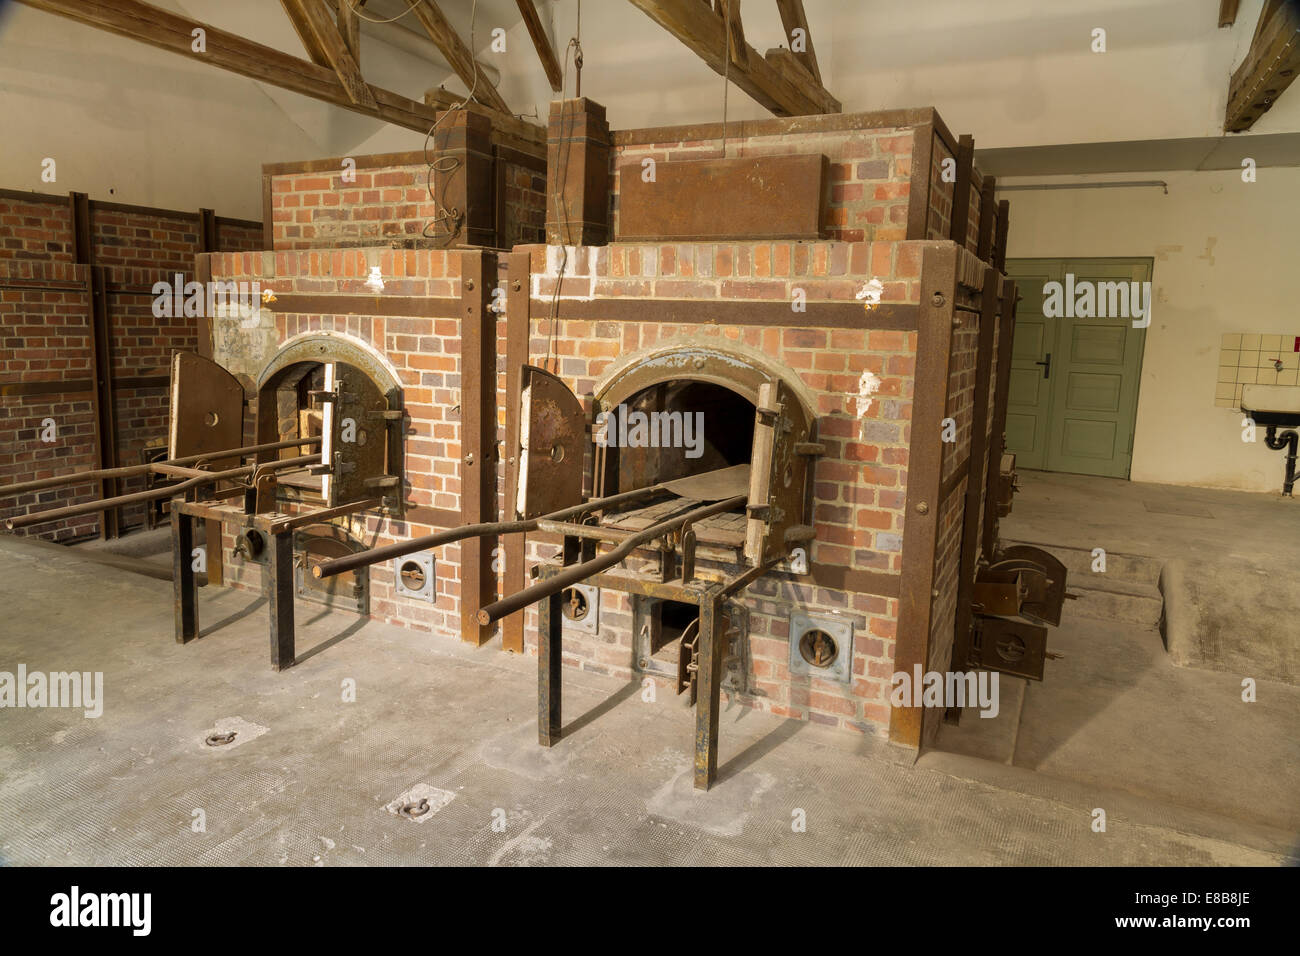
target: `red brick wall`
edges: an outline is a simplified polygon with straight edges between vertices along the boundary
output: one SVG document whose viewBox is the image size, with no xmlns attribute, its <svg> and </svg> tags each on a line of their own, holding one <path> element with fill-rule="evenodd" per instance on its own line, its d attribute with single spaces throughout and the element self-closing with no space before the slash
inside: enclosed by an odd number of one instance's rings
<svg viewBox="0 0 1300 956">
<path fill-rule="evenodd" d="M 85 290 L 87 268 L 64 262 L 21 261 L 0 259 L 0 325 L 3 348 L 0 352 L 0 468 L 0 484 L 24 482 L 70 470 L 84 470 L 97 467 L 94 438 L 95 423 L 91 392 L 16 395 L 3 393 L 5 384 L 55 382 L 70 379 L 91 379 L 89 297 Z M 53 488 L 0 500 L 0 518 L 88 501 L 97 491 L 97 485 L 85 484 Z M 98 527 L 98 515 L 89 515 L 34 529 L 44 537 L 63 540 L 89 534 Z M 54 420 L 56 441 L 44 442 L 41 436 L 46 418 Z M 47 288 L 17 288 L 18 283 L 47 283 Z M 72 288 L 53 288 L 57 284 Z"/>
<path fill-rule="evenodd" d="M 413 317 L 296 313 L 275 306 L 276 338 L 281 343 L 298 334 L 327 330 L 344 334 L 381 352 L 397 374 L 409 420 L 405 452 L 406 499 L 410 507 L 461 510 L 460 325 L 458 317 Z M 245 254 L 219 254 L 208 257 L 213 280 L 255 281 L 278 296 L 297 293 L 373 296 L 363 285 L 370 254 L 385 276 L 385 296 L 459 297 L 462 253 L 455 250 L 357 250 L 303 251 Z M 437 551 L 437 604 L 395 598 L 391 563 L 376 565 L 370 570 L 372 616 L 381 620 L 459 637 L 460 550 L 455 544 Z M 411 520 L 391 521 L 370 515 L 357 518 L 351 525 L 354 535 L 375 546 L 427 534 L 442 527 Z M 226 536 L 226 578 L 233 585 L 261 589 L 261 569 L 233 554 L 233 540 Z"/>
<path fill-rule="evenodd" d="M 67 199 L 53 201 L 37 198 L 27 199 L 13 198 L 7 194 L 0 194 L 0 259 L 27 259 L 72 262 L 74 258 L 71 230 L 71 214 Z"/>
<path fill-rule="evenodd" d="M 590 393 L 612 362 L 646 348 L 689 339 L 758 350 L 808 387 L 816 397 L 821 439 L 828 448 L 814 475 L 815 563 L 890 573 L 900 572 L 916 341 L 915 333 L 871 329 L 867 314 L 860 329 L 815 328 L 815 302 L 852 300 L 867 279 L 882 279 L 885 302 L 918 302 L 923 242 L 783 243 L 629 245 L 575 250 L 571 274 L 560 286 L 561 296 L 608 298 L 628 296 L 710 300 L 791 300 L 795 287 L 805 290 L 810 312 L 792 315 L 790 328 L 711 324 L 686 326 L 647 322 L 562 320 L 553 339 L 557 373 L 580 395 Z M 889 676 L 893 669 L 898 600 L 820 587 L 807 578 L 786 579 L 769 575 L 737 598 L 747 609 L 752 682 L 745 692 L 730 691 L 735 700 L 764 710 L 881 735 L 887 733 Z M 788 617 L 796 606 L 814 614 L 846 614 L 855 624 L 852 684 L 789 675 Z M 610 591 L 603 596 L 601 637 L 565 634 L 566 664 L 629 679 L 634 671 L 630 600 Z M 545 314 L 559 269 L 557 248 L 533 253 L 533 311 Z M 549 320 L 535 322 L 531 361 L 543 365 L 552 336 Z M 880 385 L 865 416 L 857 413 L 859 381 L 865 371 L 879 377 Z M 532 560 L 548 559 L 557 550 L 554 544 L 531 542 Z M 530 650 L 535 647 L 536 610 L 531 609 L 525 631 Z"/>
<path fill-rule="evenodd" d="M 343 181 L 344 169 L 321 171 L 318 164 L 307 164 L 301 172 L 280 166 L 270 173 L 274 249 L 279 250 L 376 246 L 395 241 L 406 243 L 425 241 L 430 245 L 446 240 L 446 224 L 433 222 L 442 210 L 442 192 L 438 172 L 433 174 L 434 201 L 429 192 L 429 167 L 423 160 L 408 154 L 386 154 L 360 158 L 353 183 Z M 505 234 L 496 239 L 501 248 L 539 241 L 545 218 L 545 175 L 516 163 L 503 161 L 505 196 L 496 199 L 505 206 L 500 220 Z"/>
<path fill-rule="evenodd" d="M 17 385 L 41 381 L 88 380 L 91 375 L 89 304 L 85 288 L 90 272 L 83 266 L 70 273 L 74 247 L 69 199 L 65 196 L 0 194 L 0 280 L 26 278 L 53 283 L 73 281 L 83 287 L 76 291 L 3 289 L 5 339 L 21 352 L 7 358 L 0 382 Z M 178 271 L 186 282 L 193 278 L 195 256 L 200 249 L 199 214 L 123 206 L 90 201 L 92 261 L 103 269 L 107 290 L 110 361 L 113 378 L 117 381 L 167 375 L 173 351 L 197 349 L 195 318 L 155 318 L 152 285 L 161 279 L 170 283 Z M 6 397 L 6 423 L 0 432 L 12 454 L 0 460 L 0 485 L 64 471 L 99 467 L 94 454 L 92 392 Z M 142 447 L 166 440 L 167 386 L 116 385 L 113 392 L 116 432 L 112 437 L 120 464 L 137 464 Z M 256 248 L 261 242 L 261 224 L 217 217 L 218 243 L 235 249 Z M 48 417 L 60 420 L 59 434 L 76 440 L 65 450 L 30 445 L 30 421 Z M 32 528 L 30 533 L 62 540 L 98 530 L 98 516 L 93 515 Z M 89 485 L 80 488 L 42 492 L 41 508 L 87 500 L 93 491 Z M 124 526 L 143 521 L 143 505 L 122 509 Z M 144 489 L 143 478 L 121 482 L 122 494 Z M 66 431 L 59 416 L 70 416 Z M 13 335 L 10 326 L 27 330 Z"/>
<path fill-rule="evenodd" d="M 946 239 L 950 237 L 951 231 L 956 170 L 954 154 L 936 131 L 933 137 L 931 156 L 930 194 L 926 236 L 931 239 Z M 948 164 L 951 171 L 947 180 L 944 175 L 944 163 L 949 160 L 954 161 Z"/>
</svg>

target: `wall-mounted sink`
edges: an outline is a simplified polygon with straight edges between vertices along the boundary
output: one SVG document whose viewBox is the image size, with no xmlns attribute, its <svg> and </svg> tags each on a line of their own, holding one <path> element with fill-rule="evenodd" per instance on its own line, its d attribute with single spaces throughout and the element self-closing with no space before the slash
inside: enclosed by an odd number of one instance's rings
<svg viewBox="0 0 1300 956">
<path fill-rule="evenodd" d="M 1246 385 L 1243 389 L 1241 407 L 1243 411 L 1296 417 L 1296 422 L 1279 422 L 1275 424 L 1300 424 L 1300 386 L 1274 385 Z"/>
</svg>

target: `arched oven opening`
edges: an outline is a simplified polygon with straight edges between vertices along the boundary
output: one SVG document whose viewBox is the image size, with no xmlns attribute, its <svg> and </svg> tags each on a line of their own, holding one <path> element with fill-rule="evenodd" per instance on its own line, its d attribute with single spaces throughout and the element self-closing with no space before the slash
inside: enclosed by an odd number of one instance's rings
<svg viewBox="0 0 1300 956">
<path fill-rule="evenodd" d="M 685 379 L 659 383 L 643 389 L 610 411 L 603 436 L 605 443 L 619 443 L 617 491 L 630 491 L 667 481 L 741 465 L 749 465 L 752 457 L 755 405 L 738 392 L 715 383 Z"/>
</svg>

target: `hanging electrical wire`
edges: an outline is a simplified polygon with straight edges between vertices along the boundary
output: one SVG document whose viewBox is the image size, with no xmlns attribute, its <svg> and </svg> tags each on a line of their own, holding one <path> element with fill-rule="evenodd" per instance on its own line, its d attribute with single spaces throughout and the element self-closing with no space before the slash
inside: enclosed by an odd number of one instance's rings
<svg viewBox="0 0 1300 956">
<path fill-rule="evenodd" d="M 722 158 L 726 159 L 727 125 L 729 80 L 729 69 L 732 53 L 732 34 L 730 26 L 732 4 L 728 2 L 725 6 L 725 31 L 726 42 L 724 54 L 723 96 L 721 132 L 721 146 Z"/>
<path fill-rule="evenodd" d="M 572 140 L 573 123 L 576 117 L 576 110 L 568 110 L 568 131 L 564 130 L 568 67 L 571 52 L 576 71 L 578 92 L 580 90 L 582 59 L 581 32 L 581 0 L 578 0 L 576 32 L 570 39 L 565 49 L 561 91 L 561 144 L 557 165 L 557 182 L 554 194 L 557 221 L 560 233 L 560 264 L 553 291 L 548 322 L 547 353 L 544 367 L 558 374 L 559 370 L 558 353 L 555 348 L 556 344 L 558 323 L 558 305 L 563 279 L 567 271 L 568 256 L 569 224 L 564 199 Z"/>
<path fill-rule="evenodd" d="M 454 106 L 440 113 L 427 133 L 423 146 L 423 154 L 427 169 L 426 176 L 426 189 L 435 208 L 434 217 L 422 228 L 422 235 L 426 238 L 450 242 L 459 234 L 463 215 L 458 207 L 447 208 L 439 199 L 434 190 L 434 176 L 436 172 L 441 178 L 444 199 L 448 180 L 461 164 L 459 157 L 451 156 L 429 159 L 429 144 L 443 120 L 452 112 L 461 109 L 472 100 L 477 90 L 480 68 L 474 56 L 476 17 L 478 0 L 474 0 L 471 11 L 470 38 L 470 57 L 474 70 L 473 81 L 466 97 Z M 443 222 L 452 223 L 441 234 L 438 225 Z"/>
<path fill-rule="evenodd" d="M 375 24 L 382 24 L 391 23 L 401 19 L 414 10 L 421 0 L 407 0 L 408 4 L 407 8 L 396 16 L 385 19 L 374 18 L 366 15 L 358 8 L 354 0 L 345 0 L 347 5 L 355 15 L 362 19 Z"/>
</svg>

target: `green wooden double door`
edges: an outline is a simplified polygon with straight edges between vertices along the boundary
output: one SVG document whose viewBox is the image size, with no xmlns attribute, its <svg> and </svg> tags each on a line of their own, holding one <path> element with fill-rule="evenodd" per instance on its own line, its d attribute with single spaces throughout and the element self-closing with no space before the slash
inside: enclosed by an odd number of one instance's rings
<svg viewBox="0 0 1300 956">
<path fill-rule="evenodd" d="M 1021 298 L 1017 309 L 1005 434 L 1008 450 L 1016 455 L 1018 467 L 1112 477 L 1129 477 L 1145 329 L 1134 325 L 1142 307 L 1150 309 L 1151 258 L 1052 259 L 1008 259 L 1007 274 L 1016 280 Z M 1138 303 L 1129 297 L 1136 292 L 1141 297 Z"/>
</svg>

